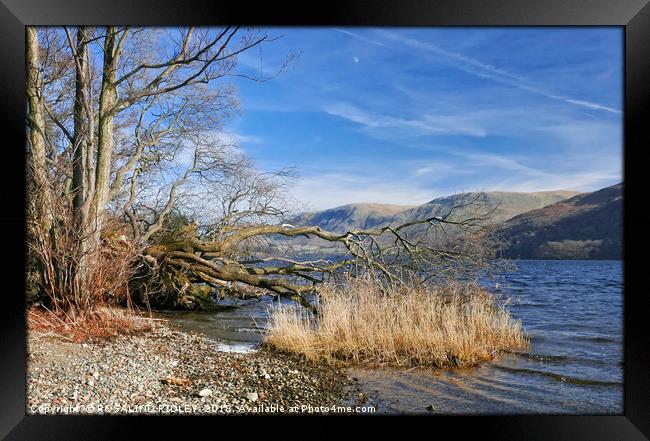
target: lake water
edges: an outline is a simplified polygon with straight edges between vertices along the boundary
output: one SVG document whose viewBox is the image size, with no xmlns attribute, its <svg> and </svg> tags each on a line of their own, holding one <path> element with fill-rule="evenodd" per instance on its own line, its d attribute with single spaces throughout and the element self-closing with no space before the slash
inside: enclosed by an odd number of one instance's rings
<svg viewBox="0 0 650 441">
<path fill-rule="evenodd" d="M 511 299 L 509 307 L 514 318 L 521 320 L 524 330 L 531 338 L 531 352 L 503 355 L 494 361 L 475 368 L 448 370 L 422 369 L 351 369 L 350 374 L 381 413 L 495 414 L 621 414 L 623 410 L 623 261 L 516 261 L 517 270 L 498 277 L 496 281 L 485 281 L 486 286 L 503 298 Z M 175 322 L 187 329 L 201 332 L 214 339 L 226 350 L 249 351 L 261 340 L 270 300 L 248 302 L 235 309 L 214 313 L 174 313 Z"/>
</svg>

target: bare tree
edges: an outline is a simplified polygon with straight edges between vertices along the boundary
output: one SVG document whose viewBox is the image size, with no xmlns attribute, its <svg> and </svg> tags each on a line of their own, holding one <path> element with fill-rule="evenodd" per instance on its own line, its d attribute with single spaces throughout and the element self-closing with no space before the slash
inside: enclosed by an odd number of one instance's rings
<svg viewBox="0 0 650 441">
<path fill-rule="evenodd" d="M 217 30 L 208 28 L 154 29 L 136 29 L 113 26 L 98 28 L 80 26 L 75 29 L 43 30 L 41 39 L 50 66 L 65 41 L 69 68 L 65 73 L 39 62 L 39 36 L 34 28 L 29 28 L 27 35 L 29 140 L 31 144 L 30 170 L 43 175 L 45 152 L 45 112 L 53 124 L 50 144 L 52 173 L 65 175 L 60 192 L 71 205 L 72 221 L 68 232 L 76 236 L 75 250 L 71 250 L 73 267 L 65 270 L 73 275 L 69 289 L 75 298 L 70 307 L 86 305 L 92 273 L 102 245 L 102 235 L 108 217 L 125 215 L 131 222 L 134 242 L 140 249 L 160 227 L 177 199 L 180 188 L 197 176 L 207 179 L 220 173 L 228 166 L 219 153 L 219 146 L 213 147 L 195 140 L 202 132 L 218 130 L 227 116 L 237 109 L 234 90 L 226 84 L 210 87 L 214 81 L 237 74 L 237 56 L 271 39 L 267 34 L 232 26 Z M 152 181 L 156 176 L 165 192 L 152 222 L 140 217 L 136 207 L 145 205 L 150 201 L 139 199 L 143 182 Z M 180 164 L 177 157 L 187 148 L 194 150 L 189 161 Z M 38 174 L 28 184 L 44 181 Z M 31 207 L 37 206 L 38 197 L 30 198 Z M 50 103 L 42 98 L 50 93 Z M 33 190 L 32 194 L 41 195 L 43 191 Z M 41 72 L 49 77 L 41 80 Z M 58 67 L 65 67 L 59 60 Z"/>
<path fill-rule="evenodd" d="M 291 298 L 310 308 L 309 293 L 317 293 L 320 282 L 347 273 L 369 272 L 379 283 L 394 284 L 416 276 L 425 280 L 481 263 L 481 255 L 468 244 L 479 243 L 487 214 L 476 212 L 460 219 L 451 210 L 446 216 L 404 221 L 400 224 L 345 232 L 326 231 L 317 226 L 296 226 L 286 223 L 288 186 L 296 174 L 291 168 L 267 173 L 256 169 L 251 159 L 240 153 L 235 139 L 226 135 L 224 122 L 238 109 L 235 91 L 225 79 L 241 75 L 256 81 L 267 80 L 238 70 L 238 55 L 274 40 L 267 33 L 235 27 L 213 28 L 148 29 L 114 26 L 96 28 L 81 26 L 74 29 L 27 29 L 28 146 L 30 173 L 30 224 L 41 240 L 33 240 L 44 278 L 42 284 L 53 300 L 72 312 L 92 309 L 96 299 L 118 289 L 109 271 L 110 267 L 131 268 L 132 272 L 119 269 L 120 278 L 138 273 L 142 278 L 172 280 L 167 288 L 181 294 L 199 282 L 245 298 L 269 293 Z M 277 238 L 293 239 L 301 236 L 338 245 L 341 254 L 326 258 L 303 258 L 283 249 Z M 196 221 L 169 232 L 170 217 L 176 213 Z M 466 233 L 462 241 L 445 233 L 450 229 Z M 145 289 L 150 285 L 137 278 L 135 285 Z"/>
</svg>

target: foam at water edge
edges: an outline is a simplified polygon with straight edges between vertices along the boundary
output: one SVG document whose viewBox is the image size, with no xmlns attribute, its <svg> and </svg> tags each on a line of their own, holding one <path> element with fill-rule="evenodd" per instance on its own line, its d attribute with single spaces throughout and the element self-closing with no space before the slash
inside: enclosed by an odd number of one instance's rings
<svg viewBox="0 0 650 441">
<path fill-rule="evenodd" d="M 243 354 L 250 354 L 254 353 L 258 351 L 255 344 L 245 343 L 218 342 L 217 342 L 216 343 L 216 347 L 218 351 L 223 352 Z"/>
</svg>

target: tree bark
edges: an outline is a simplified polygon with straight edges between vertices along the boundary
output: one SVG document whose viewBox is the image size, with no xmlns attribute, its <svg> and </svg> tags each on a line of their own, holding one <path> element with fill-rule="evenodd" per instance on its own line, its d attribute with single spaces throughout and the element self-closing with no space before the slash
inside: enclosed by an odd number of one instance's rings
<svg viewBox="0 0 650 441">
<path fill-rule="evenodd" d="M 39 241 L 46 240 L 51 224 L 51 216 L 47 209 L 47 187 L 45 131 L 42 80 L 39 69 L 39 46 L 37 29 L 33 27 L 26 27 L 26 79 L 27 109 L 27 146 L 26 159 L 27 171 L 26 175 L 27 205 L 26 209 L 27 237 L 28 291 L 34 291 L 38 282 L 38 276 L 41 266 L 33 247 Z"/>
<path fill-rule="evenodd" d="M 74 275 L 74 282 L 77 293 L 76 297 L 80 296 L 85 292 L 89 269 L 95 254 L 98 243 L 95 233 L 95 226 L 89 213 L 91 193 L 95 179 L 93 174 L 94 114 L 92 106 L 92 88 L 88 44 L 90 37 L 90 30 L 86 27 L 81 26 L 77 28 L 76 44 L 74 48 L 75 68 L 75 98 L 73 110 L 74 131 L 73 136 L 73 158 L 72 169 L 73 173 L 72 182 L 74 227 L 78 236 L 77 265 Z M 77 303 L 82 300 L 77 298 Z"/>
<path fill-rule="evenodd" d="M 116 74 L 120 48 L 116 45 L 117 29 L 112 26 L 107 26 L 104 47 L 101 90 L 99 102 L 97 156 L 94 194 L 90 212 L 90 216 L 94 224 L 94 230 L 98 241 L 104 222 L 105 210 L 109 200 L 111 181 L 112 156 L 115 144 L 114 135 L 114 124 L 115 108 L 118 98 L 116 83 Z"/>
</svg>

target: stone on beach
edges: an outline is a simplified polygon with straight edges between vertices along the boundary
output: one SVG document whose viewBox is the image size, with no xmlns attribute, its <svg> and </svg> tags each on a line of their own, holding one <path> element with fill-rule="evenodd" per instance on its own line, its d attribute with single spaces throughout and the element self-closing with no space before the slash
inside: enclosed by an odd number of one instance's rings
<svg viewBox="0 0 650 441">
<path fill-rule="evenodd" d="M 204 388 L 197 394 L 202 397 L 207 397 L 212 396 L 212 390 L 208 388 Z"/>
<path fill-rule="evenodd" d="M 307 362 L 303 359 L 262 349 L 252 353 L 228 353 L 219 351 L 213 341 L 202 335 L 170 329 L 167 323 L 158 323 L 151 332 L 132 335 L 121 335 L 109 340 L 79 344 L 32 333 L 28 334 L 27 397 L 29 414 L 50 413 L 95 414 L 101 405 L 105 414 L 144 413 L 167 414 L 178 413 L 174 409 L 191 408 L 193 414 L 253 412 L 252 402 L 287 408 L 316 403 L 325 406 L 342 405 L 350 394 L 346 388 L 350 383 L 343 371 L 328 365 Z M 81 404 L 71 410 L 65 406 Z"/>
</svg>

